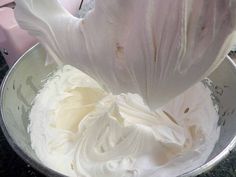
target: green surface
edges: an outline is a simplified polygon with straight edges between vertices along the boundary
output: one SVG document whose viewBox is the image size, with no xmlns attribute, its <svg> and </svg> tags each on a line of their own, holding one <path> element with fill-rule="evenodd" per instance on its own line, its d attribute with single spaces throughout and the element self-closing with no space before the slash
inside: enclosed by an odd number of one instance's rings
<svg viewBox="0 0 236 177">
<path fill-rule="evenodd" d="M 201 177 L 236 177 L 236 150 L 235 150 L 233 151 L 232 151 L 230 155 L 218 165 L 209 172 L 205 174 L 201 175 L 198 176 Z"/>
</svg>

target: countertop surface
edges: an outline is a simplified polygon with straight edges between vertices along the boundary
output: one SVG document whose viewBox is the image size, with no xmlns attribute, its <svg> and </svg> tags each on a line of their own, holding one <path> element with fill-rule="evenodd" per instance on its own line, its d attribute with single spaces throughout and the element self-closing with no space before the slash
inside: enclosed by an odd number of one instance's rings
<svg viewBox="0 0 236 177">
<path fill-rule="evenodd" d="M 34 169 L 28 164 L 25 163 L 11 148 L 5 138 L 1 130 L 0 131 L 0 177 L 45 177 L 45 176 L 41 174 Z M 214 169 L 207 173 L 199 176 L 200 177 L 236 177 L 236 150 L 234 150 L 226 159 L 214 168 Z M 1 52 L 0 55 L 0 82 L 6 73 L 8 69 L 8 68 L 2 57 Z M 236 54 L 232 52 L 230 56 L 236 56 Z"/>
</svg>

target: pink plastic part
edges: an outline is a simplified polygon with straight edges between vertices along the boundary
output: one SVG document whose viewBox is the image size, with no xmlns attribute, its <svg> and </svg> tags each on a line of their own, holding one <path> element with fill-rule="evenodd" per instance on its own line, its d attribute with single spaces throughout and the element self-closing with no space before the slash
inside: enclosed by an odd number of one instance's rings
<svg viewBox="0 0 236 177">
<path fill-rule="evenodd" d="M 6 60 L 7 64 L 11 67 L 20 56 L 29 48 L 36 43 L 36 40 L 32 37 L 25 31 L 21 29 L 20 28 L 17 24 L 16 20 L 15 20 L 13 11 L 11 8 L 3 7 L 5 8 L 0 8 L 0 15 L 1 19 L 0 24 L 0 49 L 5 50 L 4 57 Z"/>
<path fill-rule="evenodd" d="M 0 7 L 5 6 L 3 5 L 9 4 L 15 1 L 13 0 L 0 0 Z"/>
<path fill-rule="evenodd" d="M 0 8 L 0 50 L 2 51 L 5 59 L 10 68 L 20 56 L 27 50 L 34 45 L 37 41 L 34 37 L 30 36 L 27 32 L 21 29 L 18 25 L 15 19 L 13 9 L 6 7 L 4 7 Z M 78 9 L 81 0 L 59 0 L 62 4 L 70 13 L 75 14 Z M 13 2 L 15 1 L 7 0 L 0 0 L 0 7 Z"/>
</svg>

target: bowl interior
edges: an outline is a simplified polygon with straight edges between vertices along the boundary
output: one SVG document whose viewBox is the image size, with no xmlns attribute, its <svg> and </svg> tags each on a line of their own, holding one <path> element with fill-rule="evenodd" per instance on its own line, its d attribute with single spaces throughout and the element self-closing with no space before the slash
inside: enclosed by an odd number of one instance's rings
<svg viewBox="0 0 236 177">
<path fill-rule="evenodd" d="M 47 56 L 45 51 L 41 45 L 36 45 L 22 56 L 9 72 L 5 78 L 2 84 L 1 97 L 1 114 L 2 118 L 0 123 L 4 134 L 12 147 L 22 158 L 44 174 L 52 176 L 57 176 L 59 175 L 55 172 L 42 165 L 40 161 L 31 147 L 30 137 L 27 131 L 29 120 L 28 116 L 30 111 L 32 102 L 38 91 L 42 87 L 43 83 L 43 79 L 47 78 L 48 74 L 49 74 L 56 69 L 56 65 L 45 65 L 45 63 Z"/>
<path fill-rule="evenodd" d="M 45 50 L 38 44 L 31 49 L 24 55 L 21 58 L 13 67 L 5 79 L 2 85 L 1 100 L 1 112 L 2 118 L 0 123 L 4 133 L 8 141 L 15 151 L 25 160 L 40 171 L 49 176 L 59 176 L 59 174 L 42 165 L 32 149 L 29 135 L 27 131 L 27 128 L 29 121 L 28 115 L 31 108 L 31 104 L 39 89 L 42 88 L 43 80 L 46 79 L 49 74 L 56 69 L 56 65 L 45 65 L 45 61 L 47 57 Z M 219 116 L 220 114 L 219 126 L 221 126 L 221 131 L 220 138 L 207 162 L 202 166 L 193 171 L 184 175 L 196 175 L 210 169 L 225 157 L 233 148 L 236 142 L 236 96 L 236 71 L 235 66 L 229 58 L 226 58 L 216 71 L 209 77 L 213 82 L 210 86 L 216 99 L 214 100 L 219 106 Z"/>
</svg>

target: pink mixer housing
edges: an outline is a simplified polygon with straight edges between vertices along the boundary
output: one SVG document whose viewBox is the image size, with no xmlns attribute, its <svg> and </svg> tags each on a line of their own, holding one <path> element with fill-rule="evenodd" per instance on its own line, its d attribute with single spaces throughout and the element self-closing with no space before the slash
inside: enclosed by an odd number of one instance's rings
<svg viewBox="0 0 236 177">
<path fill-rule="evenodd" d="M 0 0 L 0 50 L 2 53 L 9 67 L 11 67 L 15 62 L 25 51 L 31 47 L 36 43 L 37 43 L 37 40 L 31 36 L 25 31 L 20 28 L 17 23 L 14 16 L 14 10 L 15 2 L 12 0 Z M 78 9 L 79 3 L 77 2 L 81 0 L 60 0 L 60 1 L 67 10 L 73 14 L 75 14 Z"/>
</svg>

